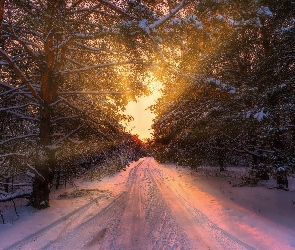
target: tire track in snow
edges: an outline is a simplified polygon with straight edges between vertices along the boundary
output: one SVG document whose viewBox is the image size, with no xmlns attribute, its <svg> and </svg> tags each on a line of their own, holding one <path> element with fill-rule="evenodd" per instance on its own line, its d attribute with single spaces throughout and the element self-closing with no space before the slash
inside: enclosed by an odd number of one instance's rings
<svg viewBox="0 0 295 250">
<path fill-rule="evenodd" d="M 31 242 L 35 241 L 40 237 L 48 232 L 52 230 L 56 227 L 62 224 L 68 222 L 66 221 L 70 219 L 72 220 L 77 216 L 84 213 L 84 212 L 92 206 L 96 204 L 96 202 L 100 199 L 105 195 L 101 195 L 83 206 L 73 211 L 65 216 L 64 216 L 50 224 L 34 233 L 16 242 L 11 245 L 4 248 L 3 250 L 8 250 L 23 249 L 23 247 Z"/>
<path fill-rule="evenodd" d="M 169 190 L 168 193 L 176 198 L 173 200 L 180 202 L 184 208 L 188 211 L 188 213 L 192 215 L 195 224 L 208 234 L 212 239 L 216 241 L 219 246 L 219 249 L 240 249 L 255 250 L 255 248 L 245 243 L 231 235 L 224 230 L 219 227 L 215 224 L 206 216 L 200 211 L 196 208 L 179 193 L 176 188 L 174 188 L 169 184 L 166 183 L 163 173 L 160 169 L 152 168 L 151 171 L 153 176 L 160 186 L 165 186 L 165 188 Z"/>
<path fill-rule="evenodd" d="M 90 202 L 68 214 L 64 216 L 50 224 L 34 233 L 8 246 L 2 250 L 15 250 L 19 249 L 23 250 L 27 246 L 37 241 L 41 237 L 45 235 L 51 231 L 65 223 L 66 223 L 65 227 L 64 227 L 59 235 L 62 234 L 62 235 L 67 234 L 67 228 L 66 230 L 67 225 L 73 221 L 77 217 L 84 214 L 83 213 L 92 206 L 100 199 L 105 195 L 101 195 Z M 92 217 L 82 224 L 80 226 L 102 215 L 113 207 L 118 205 L 124 199 L 126 195 L 126 190 L 114 200 L 98 214 Z M 128 186 L 130 186 L 130 181 L 137 169 L 146 159 L 144 159 L 136 166 L 130 171 L 130 175 L 128 179 Z M 52 245 L 52 242 L 41 248 L 42 249 L 46 249 Z"/>
<path fill-rule="evenodd" d="M 122 215 L 125 209 L 126 205 L 126 201 L 128 197 L 134 179 L 137 173 L 138 169 L 146 160 L 145 158 L 131 170 L 127 182 L 127 189 L 107 206 L 97 214 L 81 224 L 76 227 L 71 229 L 64 233 L 63 237 L 53 242 L 42 248 L 43 249 L 90 249 L 94 246 L 94 249 L 116 249 L 116 243 L 118 236 L 117 228 L 120 223 Z M 99 246 L 95 243 L 100 243 L 100 246 Z M 75 240 L 79 237 L 79 241 Z"/>
<path fill-rule="evenodd" d="M 145 249 L 162 249 L 166 250 L 175 249 L 181 249 L 185 250 L 194 249 L 255 249 L 241 241 L 220 228 L 189 202 L 182 187 L 173 185 L 169 180 L 173 180 L 173 176 L 167 175 L 161 167 L 157 168 L 157 163 L 150 158 L 145 158 L 130 170 L 126 185 L 126 190 L 114 199 L 104 208 L 89 218 L 83 218 L 83 214 L 94 205 L 96 201 L 99 197 L 68 215 L 43 228 L 42 230 L 23 239 L 4 249 L 39 249 L 34 246 L 35 241 L 61 226 L 65 223 L 65 218 L 69 218 L 62 230 L 54 240 L 39 248 L 44 250 L 55 249 L 85 249 L 89 250 L 93 249 L 136 250 Z M 82 216 L 81 222 L 73 221 Z"/>
</svg>

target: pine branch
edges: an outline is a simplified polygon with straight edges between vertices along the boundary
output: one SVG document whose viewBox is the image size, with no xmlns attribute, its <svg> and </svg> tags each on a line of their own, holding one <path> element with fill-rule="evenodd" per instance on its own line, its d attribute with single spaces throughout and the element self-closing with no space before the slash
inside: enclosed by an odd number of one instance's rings
<svg viewBox="0 0 295 250">
<path fill-rule="evenodd" d="M 83 94 L 90 95 L 122 95 L 130 93 L 130 90 L 126 90 L 128 91 L 119 92 L 115 91 L 73 91 L 59 92 L 60 95 L 78 95 L 82 94 L 83 96 Z M 1 112 L 1 108 L 0 110 Z"/>
<path fill-rule="evenodd" d="M 124 10 L 120 8 L 116 5 L 107 0 L 98 0 L 99 2 L 113 10 L 118 13 L 126 17 L 133 19 L 138 20 L 138 17 L 135 16 L 128 13 Z"/>
<path fill-rule="evenodd" d="M 15 140 L 22 139 L 30 137 L 36 137 L 40 135 L 36 134 L 29 134 L 27 135 L 18 136 L 11 138 L 10 138 L 6 140 L 0 141 L 0 145 L 2 145 L 8 142 Z"/>
<path fill-rule="evenodd" d="M 38 101 L 40 103 L 42 103 L 43 102 L 37 91 L 35 89 L 25 75 L 21 70 L 11 58 L 5 51 L 0 48 L 0 56 L 2 56 L 10 66 L 12 69 L 16 74 L 26 85 L 32 94 Z"/>
<path fill-rule="evenodd" d="M 11 201 L 17 198 L 29 198 L 30 194 L 31 196 L 32 190 L 27 190 L 25 191 L 21 191 L 17 192 L 1 197 L 0 198 L 0 202 L 4 202 Z"/>
<path fill-rule="evenodd" d="M 83 68 L 71 69 L 66 70 L 62 71 L 59 71 L 60 74 L 65 74 L 78 73 L 85 72 L 101 68 L 111 67 L 115 66 L 131 64 L 144 64 L 144 62 L 140 62 L 129 60 L 131 61 L 118 62 L 108 63 L 104 63 L 96 65 L 88 66 Z"/>
<path fill-rule="evenodd" d="M 171 18 L 186 5 L 190 2 L 192 1 L 190 0 L 183 0 L 178 6 L 173 9 L 166 15 L 160 19 L 156 21 L 152 24 L 148 26 L 150 30 L 152 30 L 156 28 L 161 25 L 162 25 L 166 22 Z"/>
</svg>

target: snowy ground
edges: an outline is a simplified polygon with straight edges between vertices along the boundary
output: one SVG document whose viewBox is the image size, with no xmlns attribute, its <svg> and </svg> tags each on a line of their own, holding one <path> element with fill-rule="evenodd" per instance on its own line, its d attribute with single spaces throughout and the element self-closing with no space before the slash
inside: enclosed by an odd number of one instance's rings
<svg viewBox="0 0 295 250">
<path fill-rule="evenodd" d="M 289 191 L 274 189 L 274 179 L 263 183 L 256 187 L 232 187 L 239 182 L 238 177 L 243 173 L 243 168 L 230 168 L 220 176 L 217 169 L 204 167 L 196 171 L 172 165 L 160 165 L 151 158 L 146 158 L 133 163 L 128 168 L 112 177 L 105 178 L 101 181 L 88 182 L 84 181 L 77 181 L 77 187 L 58 190 L 52 193 L 51 207 L 45 210 L 39 211 L 27 206 L 17 207 L 17 216 L 11 204 L 0 204 L 0 208 L 7 223 L 0 225 L 0 249 L 157 249 L 295 249 L 295 178 L 289 177 Z"/>
</svg>

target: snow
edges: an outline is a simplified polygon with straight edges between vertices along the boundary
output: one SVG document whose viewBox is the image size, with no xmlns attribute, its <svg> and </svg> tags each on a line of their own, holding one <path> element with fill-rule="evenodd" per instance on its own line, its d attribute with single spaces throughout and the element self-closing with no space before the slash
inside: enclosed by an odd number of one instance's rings
<svg viewBox="0 0 295 250">
<path fill-rule="evenodd" d="M 193 15 L 192 15 L 188 18 L 183 20 L 187 20 L 189 22 L 193 22 L 199 29 L 203 29 L 204 25 L 203 27 L 203 23 L 198 20 L 197 16 Z"/>
<path fill-rule="evenodd" d="M 10 108 L 6 108 L 5 110 L 6 112 L 14 115 L 22 119 L 35 121 L 39 121 L 39 119 L 34 117 L 29 116 L 24 114 L 21 114 L 21 113 L 10 110 Z"/>
<path fill-rule="evenodd" d="M 276 32 L 281 33 L 288 32 L 292 30 L 293 28 L 294 30 L 295 24 L 295 19 L 293 19 L 288 26 L 284 27 L 279 28 L 281 29 L 276 30 Z"/>
<path fill-rule="evenodd" d="M 148 21 L 145 19 L 141 20 L 139 23 L 139 27 L 144 31 L 146 32 L 144 33 L 150 34 L 150 30 L 148 25 Z"/>
<path fill-rule="evenodd" d="M 190 23 L 194 25 L 199 29 L 203 29 L 204 27 L 203 23 L 198 20 L 197 16 L 193 15 L 190 16 L 186 18 L 171 18 L 169 22 L 170 25 L 175 25 L 182 26 L 183 23 Z"/>
<path fill-rule="evenodd" d="M 207 77 L 206 82 L 211 83 L 213 83 L 221 87 L 216 89 L 219 90 L 225 89 L 229 91 L 227 92 L 230 94 L 235 94 L 237 90 L 236 88 L 227 84 L 221 83 L 221 81 L 215 78 L 208 78 Z"/>
<path fill-rule="evenodd" d="M 166 238 L 165 243 L 168 248 L 176 239 L 185 232 L 188 240 L 195 244 L 193 249 L 205 249 L 197 245 L 210 241 L 209 236 L 203 233 L 208 229 L 219 234 L 212 237 L 221 244 L 216 248 L 212 241 L 212 249 L 226 249 L 223 244 L 221 236 L 225 237 L 225 241 L 236 239 L 235 243 L 240 244 L 241 249 L 282 249 L 286 250 L 295 248 L 295 226 L 293 222 L 295 217 L 295 176 L 289 178 L 289 192 L 273 188 L 276 184 L 273 179 L 262 182 L 256 187 L 242 187 L 233 185 L 239 183 L 239 177 L 246 172 L 243 167 L 230 167 L 224 172 L 219 172 L 217 167 L 201 167 L 196 171 L 186 168 L 170 164 L 160 165 L 149 157 L 142 167 L 144 171 L 138 172 L 142 185 L 147 185 L 146 193 L 154 190 L 145 172 L 151 167 L 151 173 L 166 202 L 170 205 L 172 215 L 177 218 L 177 222 L 166 221 L 175 234 L 172 238 Z M 27 242 L 22 249 L 50 249 L 51 243 L 67 235 L 73 238 L 65 238 L 65 245 L 72 241 L 73 249 L 78 249 L 79 245 L 94 228 L 87 228 L 93 225 L 99 226 L 98 219 L 109 211 L 111 205 L 122 197 L 137 201 L 136 195 L 132 193 L 132 196 L 122 196 L 132 176 L 137 173 L 135 169 L 145 159 L 141 159 L 137 162 L 131 163 L 129 167 L 111 177 L 107 177 L 99 181 L 75 180 L 76 187 L 69 187 L 58 190 L 54 190 L 51 194 L 51 207 L 40 211 L 27 206 L 19 200 L 16 216 L 13 205 L 0 203 L 0 210 L 7 224 L 0 224 L 0 249 L 18 249 L 16 242 Z M 152 205 L 154 200 L 162 197 L 154 196 L 149 200 L 139 200 L 143 207 Z M 130 213 L 138 208 L 128 206 L 121 219 L 130 219 Z M 77 227 L 83 235 L 73 237 L 66 233 L 74 230 Z M 108 229 L 97 232 L 98 239 L 102 239 L 105 234 L 113 234 Z M 194 237 L 193 229 L 199 226 L 200 241 Z M 200 221 L 195 224 L 190 218 L 192 212 Z M 131 225 L 119 225 L 123 231 L 125 227 L 126 234 L 133 232 L 127 230 Z M 151 214 L 158 221 L 165 219 L 165 212 L 162 217 Z M 141 214 L 134 218 L 133 222 L 145 216 Z M 155 228 L 153 235 L 160 232 Z M 172 192 L 178 199 L 172 199 Z M 183 205 L 187 206 L 188 210 L 183 210 Z M 89 247 L 94 243 L 93 239 L 89 243 Z M 183 229 L 175 229 L 176 225 Z M 112 228 L 112 223 L 107 225 Z M 67 248 L 54 248 L 58 249 L 69 249 Z M 123 239 L 128 241 L 129 237 Z M 186 242 L 182 242 L 185 247 Z"/>
<path fill-rule="evenodd" d="M 26 172 L 26 175 L 33 177 L 35 177 L 36 174 L 38 177 L 39 178 L 43 180 L 44 180 L 44 177 L 34 168 L 36 167 L 31 166 L 27 161 L 26 163 L 27 167 L 35 173 L 32 173 L 29 171 Z"/>
<path fill-rule="evenodd" d="M 78 131 L 82 126 L 78 126 L 77 128 L 66 135 L 60 139 L 55 142 L 54 144 L 47 146 L 47 148 L 54 150 L 58 149 L 60 147 L 56 145 L 59 144 L 70 137 L 72 135 Z"/>
<path fill-rule="evenodd" d="M 264 118 L 268 116 L 268 112 L 265 112 L 263 107 L 261 110 L 254 115 L 254 118 L 258 120 L 259 122 L 263 120 Z"/>
<path fill-rule="evenodd" d="M 259 28 L 262 28 L 263 26 L 261 22 L 259 17 L 256 17 L 255 20 L 256 23 Z"/>
<path fill-rule="evenodd" d="M 188 3 L 188 1 L 186 0 L 184 0 L 180 2 L 179 5 L 178 5 L 173 9 L 166 15 L 164 16 L 160 19 L 156 21 L 150 25 L 149 24 L 149 29 L 152 30 L 156 29 L 157 27 L 161 25 L 167 21 L 180 10 L 181 10 L 181 9 L 184 5 Z"/>
<path fill-rule="evenodd" d="M 228 93 L 233 94 L 237 93 L 236 92 L 236 88 L 232 87 L 232 89 L 230 89 Z"/>
<path fill-rule="evenodd" d="M 13 106 L 2 108 L 0 108 L 0 111 L 6 111 L 12 109 L 18 109 L 30 106 L 39 106 L 39 104 L 32 102 L 28 102 L 30 103 L 27 103 L 23 105 L 17 106 Z"/>
<path fill-rule="evenodd" d="M 34 178 L 35 178 L 35 174 L 31 172 L 28 170 L 26 171 L 26 175 L 31 177 Z"/>
<path fill-rule="evenodd" d="M 34 137 L 39 135 L 37 134 L 28 134 L 26 135 L 17 136 L 12 138 L 11 138 L 1 141 L 0 140 L 0 145 L 2 145 L 6 143 L 11 141 L 25 138 L 30 137 Z"/>
<path fill-rule="evenodd" d="M 19 191 L 11 194 L 7 194 L 3 195 L 0 197 L 0 201 L 5 202 L 3 201 L 8 201 L 17 197 L 21 196 L 30 195 L 32 192 L 32 190 L 27 190 L 25 191 Z"/>
<path fill-rule="evenodd" d="M 91 204 L 96 204 L 95 210 L 99 210 L 106 206 L 111 198 L 113 198 L 120 194 L 124 189 L 125 184 L 130 171 L 136 164 L 135 162 L 130 164 L 130 167 L 120 173 L 118 173 L 112 177 L 105 177 L 102 181 L 96 180 L 97 181 L 77 180 L 75 181 L 75 187 L 74 187 L 72 186 L 51 191 L 51 197 L 50 208 L 43 210 L 37 210 L 29 206 L 26 206 L 26 200 L 22 199 L 15 200 L 19 207 L 16 209 L 19 216 L 19 220 L 14 211 L 14 207 L 12 203 L 0 203 L 0 212 L 3 214 L 6 224 L 1 224 L 1 217 L 0 220 L 0 249 L 3 249 L 8 246 L 31 235 L 36 234 L 45 228 L 53 225 L 61 221 L 67 222 L 68 218 Z M 74 199 L 66 198 L 62 198 L 64 194 L 70 194 L 74 192 L 76 187 L 78 189 L 98 190 L 96 194 L 89 195 L 78 197 Z M 54 231 L 49 231 L 47 234 L 48 241 L 57 236 Z M 92 210 L 88 210 L 85 214 L 85 218 L 91 216 Z"/>
<path fill-rule="evenodd" d="M 26 85 L 35 98 L 41 103 L 42 103 L 42 101 L 38 93 L 24 73 L 16 64 L 13 60 L 5 51 L 0 48 L 0 55 L 6 60 L 9 65 L 13 66 L 14 69 L 16 73 Z M 1 85 L 3 84 L 2 82 Z"/>
<path fill-rule="evenodd" d="M 69 142 L 70 141 L 75 144 L 80 144 L 84 143 L 84 141 L 78 140 L 73 139 L 69 138 Z"/>
<path fill-rule="evenodd" d="M 169 24 L 172 25 L 181 25 L 182 21 L 180 18 L 171 18 Z"/>
<path fill-rule="evenodd" d="M 224 16 L 223 16 L 219 14 L 215 17 L 220 21 L 221 21 L 225 19 Z"/>
<path fill-rule="evenodd" d="M 260 19 L 260 16 L 273 17 L 273 14 L 268 7 L 262 6 L 257 10 L 257 17 L 255 19 L 256 25 L 260 28 L 264 27 L 263 26 Z"/>
<path fill-rule="evenodd" d="M 259 15 L 263 15 L 271 17 L 273 17 L 273 14 L 268 7 L 264 6 L 263 6 L 259 8 L 257 12 Z"/>
</svg>

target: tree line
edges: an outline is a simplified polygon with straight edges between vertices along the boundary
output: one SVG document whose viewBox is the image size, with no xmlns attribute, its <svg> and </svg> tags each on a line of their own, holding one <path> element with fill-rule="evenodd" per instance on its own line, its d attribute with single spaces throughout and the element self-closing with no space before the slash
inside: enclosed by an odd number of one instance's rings
<svg viewBox="0 0 295 250">
<path fill-rule="evenodd" d="M 195 16 L 195 21 L 200 25 L 192 27 L 189 22 L 181 20 L 174 20 L 179 29 L 168 36 L 163 36 L 164 41 L 167 45 L 163 53 L 167 58 L 174 58 L 163 63 L 166 74 L 157 73 L 163 83 L 163 95 L 152 108 L 157 115 L 153 125 L 154 133 L 154 139 L 150 142 L 152 150 L 160 161 L 171 161 L 197 168 L 201 164 L 218 165 L 222 171 L 229 165 L 246 165 L 251 169 L 252 177 L 257 179 L 266 178 L 278 167 L 284 167 L 294 171 L 295 161 L 294 155 L 295 127 L 294 111 L 295 107 L 294 77 L 295 73 L 295 2 L 290 0 L 283 1 L 269 0 L 250 1 L 199 1 L 186 10 Z"/>
</svg>

